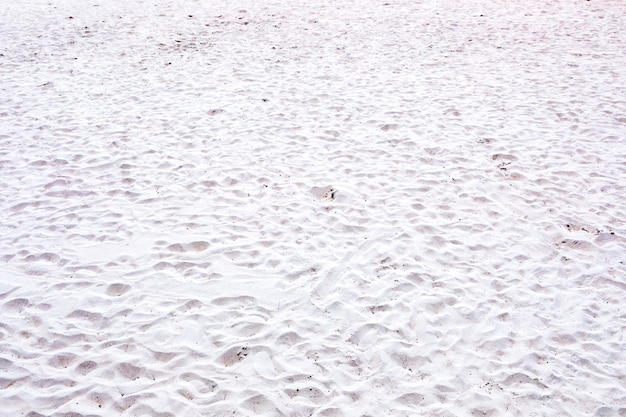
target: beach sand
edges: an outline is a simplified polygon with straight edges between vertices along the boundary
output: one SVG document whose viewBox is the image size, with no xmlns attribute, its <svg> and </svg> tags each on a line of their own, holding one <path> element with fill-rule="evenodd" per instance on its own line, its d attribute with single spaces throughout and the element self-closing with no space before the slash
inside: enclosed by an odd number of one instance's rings
<svg viewBox="0 0 626 417">
<path fill-rule="evenodd" d="M 288 1 L 125 1 L 0 1 L 0 302 L 0 416 L 326 416 L 575 416 L 626 417 L 626 4 L 621 1 L 406 0 Z"/>
</svg>

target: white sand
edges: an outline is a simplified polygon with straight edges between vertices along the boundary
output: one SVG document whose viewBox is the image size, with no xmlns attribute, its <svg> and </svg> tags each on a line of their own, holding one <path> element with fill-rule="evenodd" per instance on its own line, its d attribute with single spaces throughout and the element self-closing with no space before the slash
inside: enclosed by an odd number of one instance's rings
<svg viewBox="0 0 626 417">
<path fill-rule="evenodd" d="M 231 1 L 0 0 L 0 272 L 0 416 L 38 416 L 626 416 L 626 4 L 621 0 L 566 1 L 466 0 Z"/>
</svg>

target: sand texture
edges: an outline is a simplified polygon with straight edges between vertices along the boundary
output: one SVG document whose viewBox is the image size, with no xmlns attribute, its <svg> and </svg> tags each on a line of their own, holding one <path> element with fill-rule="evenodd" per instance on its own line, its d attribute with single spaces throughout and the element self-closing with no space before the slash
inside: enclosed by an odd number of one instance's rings
<svg viewBox="0 0 626 417">
<path fill-rule="evenodd" d="M 626 4 L 621 0 L 517 0 L 175 1 L 0 0 L 0 415 L 37 417 L 134 416 L 291 416 L 626 417 Z"/>
</svg>

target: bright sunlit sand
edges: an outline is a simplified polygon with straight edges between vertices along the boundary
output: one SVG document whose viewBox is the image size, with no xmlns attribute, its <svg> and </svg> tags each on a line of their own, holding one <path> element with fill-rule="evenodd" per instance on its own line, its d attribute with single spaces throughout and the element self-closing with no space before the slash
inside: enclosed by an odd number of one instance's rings
<svg viewBox="0 0 626 417">
<path fill-rule="evenodd" d="M 454 0 L 238 1 L 0 0 L 0 313 L 0 416 L 57 417 L 114 416 L 291 416 L 625 417 L 626 411 L 626 4 L 620 0 Z"/>
</svg>

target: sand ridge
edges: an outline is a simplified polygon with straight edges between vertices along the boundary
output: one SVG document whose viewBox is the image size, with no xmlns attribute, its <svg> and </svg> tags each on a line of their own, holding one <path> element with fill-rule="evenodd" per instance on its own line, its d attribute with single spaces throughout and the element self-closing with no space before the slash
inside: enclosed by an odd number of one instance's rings
<svg viewBox="0 0 626 417">
<path fill-rule="evenodd" d="M 413 416 L 626 416 L 624 312 L 626 234 L 624 205 L 626 101 L 625 6 L 619 1 L 490 2 L 410 1 L 233 2 L 115 1 L 100 4 L 66 0 L 52 3 L 35 1 L 0 6 L 0 207 L 5 216 L 0 229 L 0 415 L 51 416 L 260 416 Z"/>
</svg>

